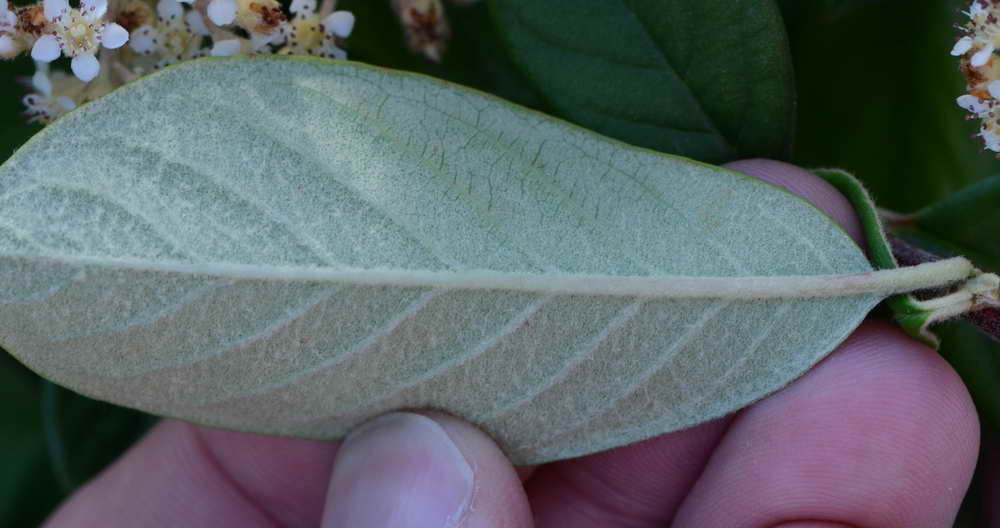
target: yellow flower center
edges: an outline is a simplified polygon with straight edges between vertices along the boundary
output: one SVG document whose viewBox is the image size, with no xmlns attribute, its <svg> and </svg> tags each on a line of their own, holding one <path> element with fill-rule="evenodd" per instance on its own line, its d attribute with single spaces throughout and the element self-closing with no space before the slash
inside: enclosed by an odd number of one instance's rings
<svg viewBox="0 0 1000 528">
<path fill-rule="evenodd" d="M 321 21 L 318 15 L 307 17 L 295 17 L 291 22 L 292 32 L 288 42 L 288 46 L 292 54 L 309 54 L 319 49 L 322 45 L 326 36 L 321 27 Z"/>
<path fill-rule="evenodd" d="M 63 45 L 63 52 L 71 58 L 82 54 L 96 54 L 100 46 L 100 31 L 103 25 L 100 21 L 92 21 L 87 19 L 76 9 L 71 9 L 56 21 L 56 34 Z"/>
<path fill-rule="evenodd" d="M 161 34 L 164 55 L 173 56 L 180 58 L 186 57 L 193 47 L 200 43 L 201 39 L 195 39 L 195 36 L 184 28 L 179 28 L 173 27 Z"/>
</svg>

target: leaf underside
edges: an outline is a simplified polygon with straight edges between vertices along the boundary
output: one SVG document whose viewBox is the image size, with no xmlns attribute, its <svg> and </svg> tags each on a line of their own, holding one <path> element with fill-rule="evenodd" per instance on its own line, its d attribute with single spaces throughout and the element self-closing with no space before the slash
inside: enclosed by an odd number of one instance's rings
<svg viewBox="0 0 1000 528">
<path fill-rule="evenodd" d="M 194 61 L 169 68 L 75 111 L 40 133 L 0 168 L 0 343 L 37 372 L 87 395 L 152 412 L 236 430 L 335 439 L 365 419 L 396 408 L 435 408 L 464 417 L 491 433 L 517 464 L 536 463 L 594 452 L 703 422 L 743 407 L 794 380 L 841 341 L 884 295 L 876 293 L 814 298 L 726 299 L 708 292 L 689 298 L 367 284 L 323 277 L 339 271 L 388 270 L 398 273 L 503 273 L 558 278 L 586 275 L 655 279 L 670 288 L 671 277 L 771 277 L 865 273 L 872 270 L 863 254 L 834 222 L 798 197 L 730 171 L 637 149 L 486 95 L 425 77 L 324 60 L 261 57 Z M 255 275 L 236 273 L 248 265 L 262 271 Z"/>
</svg>

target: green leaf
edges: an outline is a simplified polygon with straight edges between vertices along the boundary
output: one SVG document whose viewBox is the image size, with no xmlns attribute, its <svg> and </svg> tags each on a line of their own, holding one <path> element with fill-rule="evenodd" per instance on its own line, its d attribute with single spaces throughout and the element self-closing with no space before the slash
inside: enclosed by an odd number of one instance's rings
<svg viewBox="0 0 1000 528">
<path fill-rule="evenodd" d="M 961 377 L 973 398 L 980 415 L 988 426 L 995 430 L 1000 430 L 1000 396 L 997 389 L 1000 385 L 1000 357 L 997 353 L 997 346 L 996 342 L 978 332 L 975 327 L 965 321 L 949 321 L 934 329 L 942 338 L 941 356 L 945 357 Z"/>
<path fill-rule="evenodd" d="M 4 352 L 0 351 L 0 417 L 0 447 L 4 454 L 3 469 L 0 473 L 0 526 L 37 526 L 62 497 L 52 478 L 52 473 L 48 464 L 42 424 L 39 411 L 40 380 L 25 369 Z"/>
<path fill-rule="evenodd" d="M 142 434 L 152 422 L 150 417 L 131 410 L 92 400 L 45 382 L 19 364 L 7 353 L 0 350 L 0 433 L 0 447 L 4 454 L 4 465 L 0 475 L 0 526 L 37 526 L 77 487 L 94 476 L 118 456 Z"/>
<path fill-rule="evenodd" d="M 885 1 L 866 4 L 833 21 L 823 7 L 809 2 L 792 42 L 799 97 L 799 117 L 795 162 L 804 166 L 833 166 L 847 168 L 863 180 L 880 206 L 908 213 L 941 200 L 953 192 L 987 176 L 1000 172 L 1000 163 L 982 149 L 981 139 L 969 137 L 979 130 L 976 121 L 965 121 L 965 112 L 955 104 L 955 99 L 965 91 L 963 77 L 958 71 L 958 59 L 948 54 L 959 32 L 952 25 L 967 21 L 959 12 L 969 4 L 966 0 L 924 0 L 917 2 Z"/>
<path fill-rule="evenodd" d="M 35 370 L 84 394 L 162 414 L 234 429 L 320 438 L 337 438 L 362 421 L 387 410 L 419 407 L 444 409 L 482 426 L 521 464 L 581 455 L 683 428 L 733 411 L 787 384 L 833 349 L 885 295 L 966 277 L 970 268 L 961 259 L 915 268 L 874 272 L 860 250 L 834 222 L 800 198 L 741 174 L 627 145 L 474 91 L 429 78 L 330 60 L 257 57 L 192 61 L 149 76 L 71 113 L 46 129 L 0 168 L 0 343 Z"/>
<path fill-rule="evenodd" d="M 631 144 L 711 162 L 722 162 L 744 157 L 786 158 L 794 119 L 794 93 L 791 60 L 780 13 L 772 0 L 726 0 L 680 1 L 604 0 L 582 4 L 572 0 L 490 0 L 500 37 L 508 44 L 512 58 L 558 116 Z"/>
<path fill-rule="evenodd" d="M 864 230 L 869 258 L 877 269 L 896 269 L 898 265 L 875 205 L 864 186 L 855 177 L 844 171 L 833 169 L 819 169 L 812 172 L 824 179 L 836 188 L 850 201 Z M 887 303 L 892 310 L 896 321 L 909 335 L 936 349 L 940 346 L 940 340 L 929 328 L 931 324 L 938 322 L 940 314 L 928 308 L 910 294 L 893 296 Z"/>
<path fill-rule="evenodd" d="M 86 482 L 114 460 L 140 437 L 156 421 L 153 417 L 136 411 L 87 398 L 46 382 L 41 393 L 41 407 L 48 457 L 57 481 L 67 495 Z"/>
<path fill-rule="evenodd" d="M 21 100 L 27 92 L 27 88 L 14 81 L 18 78 L 30 77 L 32 71 L 30 60 L 25 59 L 16 61 L 0 60 L 0 79 L 5 80 L 0 86 L 0 123 L 4 123 L 0 128 L 0 162 L 4 161 L 38 129 L 38 125 L 29 125 L 21 114 L 25 110 Z"/>
<path fill-rule="evenodd" d="M 980 267 L 1000 271 L 1000 176 L 994 176 L 955 193 L 940 202 L 919 211 L 910 218 L 895 227 L 899 235 L 930 251 L 940 255 L 964 254 Z"/>
</svg>

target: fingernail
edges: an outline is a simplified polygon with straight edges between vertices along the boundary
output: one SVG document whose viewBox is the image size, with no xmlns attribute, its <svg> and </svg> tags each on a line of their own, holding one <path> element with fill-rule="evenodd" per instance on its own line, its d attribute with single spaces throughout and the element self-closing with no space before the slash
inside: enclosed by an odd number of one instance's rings
<svg viewBox="0 0 1000 528">
<path fill-rule="evenodd" d="M 338 450 L 322 526 L 329 528 L 358 528 L 379 527 L 414 528 L 456 526 L 468 508 L 473 490 L 473 471 L 466 459 L 441 425 L 427 417 L 411 413 L 392 413 L 380 417 L 362 426 L 345 439 Z"/>
</svg>

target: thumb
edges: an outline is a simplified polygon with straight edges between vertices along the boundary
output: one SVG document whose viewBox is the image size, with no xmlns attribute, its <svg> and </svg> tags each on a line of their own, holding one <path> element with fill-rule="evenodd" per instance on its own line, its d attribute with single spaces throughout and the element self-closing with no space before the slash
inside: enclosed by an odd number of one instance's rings
<svg viewBox="0 0 1000 528">
<path fill-rule="evenodd" d="M 384 415 L 361 426 L 344 440 L 337 454 L 322 522 L 322 528 L 360 528 L 392 526 L 398 528 L 449 528 L 528 527 L 532 526 L 530 509 L 522 485 L 513 467 L 490 438 L 470 425 L 455 418 L 439 414 L 424 415 L 400 412 Z"/>
</svg>

